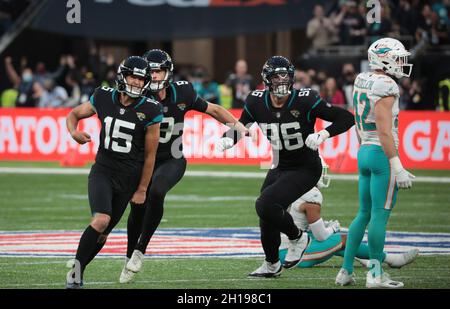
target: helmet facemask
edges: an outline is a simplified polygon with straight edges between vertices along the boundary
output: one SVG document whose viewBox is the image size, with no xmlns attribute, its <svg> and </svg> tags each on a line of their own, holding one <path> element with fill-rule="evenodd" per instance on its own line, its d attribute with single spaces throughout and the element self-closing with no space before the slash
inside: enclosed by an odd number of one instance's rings
<svg viewBox="0 0 450 309">
<path fill-rule="evenodd" d="M 289 75 L 287 71 L 283 70 L 277 73 L 276 73 L 270 77 L 270 90 L 276 97 L 281 98 L 282 98 L 290 94 L 290 89 L 292 85 L 292 83 Z"/>
<path fill-rule="evenodd" d="M 150 76 L 146 74 L 148 74 L 146 69 L 133 68 L 133 69 L 121 65 L 120 69 L 118 74 L 116 83 L 120 92 L 124 92 L 132 98 L 137 98 L 143 95 L 146 90 L 149 86 L 150 82 Z M 128 83 L 127 78 L 129 76 L 135 76 L 143 79 L 144 83 L 143 87 L 134 86 Z"/>
</svg>

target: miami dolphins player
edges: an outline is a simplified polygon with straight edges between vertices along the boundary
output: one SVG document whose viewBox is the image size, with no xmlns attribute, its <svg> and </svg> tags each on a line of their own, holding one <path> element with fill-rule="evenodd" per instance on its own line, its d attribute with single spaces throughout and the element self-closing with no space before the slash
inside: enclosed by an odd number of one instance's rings
<svg viewBox="0 0 450 309">
<path fill-rule="evenodd" d="M 371 71 L 359 74 L 355 80 L 353 93 L 356 129 L 361 146 L 358 152 L 359 188 L 359 210 L 349 229 L 343 264 L 334 282 L 339 285 L 350 285 L 355 283 L 355 275 L 353 271 L 353 261 L 364 234 L 366 227 L 368 227 L 368 240 L 371 268 L 366 277 L 366 288 L 400 288 L 404 286 L 402 282 L 391 280 L 388 274 L 382 271 L 383 251 L 385 242 L 386 226 L 397 197 L 398 188 L 403 189 L 411 188 L 414 176 L 404 169 L 398 154 L 399 143 L 398 134 L 399 95 L 399 88 L 394 78 L 410 77 L 412 65 L 407 62 L 410 54 L 399 40 L 388 38 L 383 38 L 374 42 L 368 49 L 368 58 Z"/>
<path fill-rule="evenodd" d="M 347 235 L 340 233 L 340 225 L 337 220 L 325 221 L 321 218 L 321 208 L 323 201 L 323 197 L 320 189 L 324 188 L 328 188 L 331 179 L 327 172 L 328 167 L 322 159 L 323 172 L 321 177 L 316 186 L 301 197 L 290 206 L 290 213 L 295 223 L 299 229 L 306 230 L 311 238 L 311 242 L 307 248 L 300 263 L 296 266 L 300 268 L 309 268 L 322 263 L 328 260 L 334 256 L 339 256 L 343 257 L 347 239 Z M 392 268 L 399 268 L 412 262 L 417 257 L 419 250 L 413 249 L 401 254 L 392 254 L 383 252 L 383 262 Z M 369 252 L 369 248 L 367 244 L 361 243 L 356 253 L 356 258 L 366 267 L 368 266 Z M 280 247 L 280 260 L 283 261 L 287 252 L 288 243 L 287 238 L 282 238 L 282 244 Z"/>
</svg>

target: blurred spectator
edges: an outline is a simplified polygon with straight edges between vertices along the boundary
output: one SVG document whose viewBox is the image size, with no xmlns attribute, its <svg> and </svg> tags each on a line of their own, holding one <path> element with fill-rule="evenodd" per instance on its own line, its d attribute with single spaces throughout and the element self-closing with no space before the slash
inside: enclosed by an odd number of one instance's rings
<svg viewBox="0 0 450 309">
<path fill-rule="evenodd" d="M 423 109 L 422 95 L 421 92 L 422 90 L 419 81 L 415 80 L 413 81 L 409 78 L 405 78 L 400 81 L 400 102 L 399 100 L 400 109 L 407 110 L 419 110 Z"/>
<path fill-rule="evenodd" d="M 431 32 L 432 28 L 432 11 L 430 6 L 428 5 L 424 5 L 421 12 L 421 16 L 419 18 L 418 27 L 416 31 L 416 39 L 419 43 L 419 41 L 431 42 L 431 38 L 432 34 Z"/>
<path fill-rule="evenodd" d="M 347 108 L 352 109 L 353 107 L 353 87 L 357 74 L 355 69 L 352 63 L 345 63 L 342 68 L 342 78 L 341 83 L 347 107 Z"/>
<path fill-rule="evenodd" d="M 437 108 L 441 111 L 450 111 L 450 78 L 447 77 L 439 82 L 438 88 L 439 90 L 439 108 Z"/>
<path fill-rule="evenodd" d="M 388 35 L 388 34 L 392 29 L 392 25 L 390 20 L 390 16 L 386 13 L 386 9 L 382 6 L 380 9 L 380 23 L 376 22 L 368 24 L 368 34 L 370 37 L 369 45 L 376 41 L 377 40 Z"/>
<path fill-rule="evenodd" d="M 192 83 L 194 88 L 200 97 L 201 97 L 209 102 L 221 105 L 219 86 L 216 82 L 212 81 L 208 73 L 205 68 L 201 67 L 197 67 L 192 73 L 191 78 Z"/>
<path fill-rule="evenodd" d="M 251 75 L 247 74 L 248 67 L 246 61 L 241 59 L 236 62 L 235 69 L 235 73 L 230 74 L 226 82 L 227 86 L 231 87 L 232 91 L 233 99 L 232 104 L 232 108 L 243 108 L 245 99 L 251 90 L 255 88 L 255 84 L 254 79 Z"/>
<path fill-rule="evenodd" d="M 357 3 L 351 0 L 343 3 L 340 11 L 338 15 L 333 18 L 334 24 L 340 27 L 339 38 L 340 36 L 340 44 L 345 45 L 360 45 L 364 44 L 364 40 L 366 33 L 365 17 L 359 13 Z"/>
<path fill-rule="evenodd" d="M 338 90 L 336 80 L 332 77 L 330 77 L 326 79 L 323 89 L 323 91 L 321 95 L 324 100 L 334 105 L 345 108 L 346 103 L 345 102 L 344 96 L 341 90 Z"/>
<path fill-rule="evenodd" d="M 334 42 L 334 37 L 336 33 L 336 29 L 333 23 L 329 18 L 324 15 L 323 7 L 320 5 L 316 5 L 314 8 L 314 18 L 309 21 L 307 25 L 307 37 L 312 40 L 312 48 L 318 48 L 330 45 Z"/>
<path fill-rule="evenodd" d="M 94 91 L 97 86 L 96 81 L 92 72 L 88 71 L 84 75 L 82 79 L 80 89 L 81 87 L 81 102 L 85 102 L 89 100 L 90 97 Z"/>
<path fill-rule="evenodd" d="M 8 77 L 12 84 L 14 89 L 17 89 L 18 93 L 15 106 L 18 107 L 34 107 L 38 105 L 38 100 L 34 93 L 34 87 L 35 81 L 32 69 L 26 66 L 22 71 L 20 77 L 15 69 L 12 63 L 12 57 L 5 57 L 5 66 Z"/>
<path fill-rule="evenodd" d="M 418 10 L 416 6 L 418 4 L 411 4 L 409 0 L 400 0 L 397 8 L 394 14 L 395 19 L 398 20 L 400 27 L 400 34 L 405 35 L 415 34 L 417 27 L 417 20 L 419 19 Z"/>
<path fill-rule="evenodd" d="M 66 75 L 66 85 L 67 85 L 69 89 L 68 93 L 69 95 L 65 103 L 66 108 L 67 107 L 74 107 L 81 103 L 81 90 L 74 71 L 72 71 Z"/>
<path fill-rule="evenodd" d="M 43 82 L 44 90 L 40 99 L 39 104 L 39 108 L 58 108 L 64 106 L 68 97 L 67 91 L 63 87 L 56 85 L 54 80 L 47 78 Z"/>
<path fill-rule="evenodd" d="M 431 44 L 435 45 L 439 45 L 448 44 L 449 42 L 449 36 L 448 25 L 446 20 L 440 18 L 437 12 L 432 12 L 431 15 L 432 24 L 431 33 Z"/>
</svg>

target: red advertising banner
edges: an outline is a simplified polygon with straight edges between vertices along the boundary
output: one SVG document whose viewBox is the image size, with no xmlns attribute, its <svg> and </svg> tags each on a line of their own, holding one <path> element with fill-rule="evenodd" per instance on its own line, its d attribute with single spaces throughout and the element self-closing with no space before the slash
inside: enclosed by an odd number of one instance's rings
<svg viewBox="0 0 450 309">
<path fill-rule="evenodd" d="M 92 142 L 81 146 L 72 140 L 66 129 L 65 118 L 70 110 L 64 109 L 0 109 L 0 160 L 41 161 L 58 161 L 62 163 L 72 160 L 75 155 L 77 162 L 93 161 L 99 144 L 100 123 L 95 116 L 84 120 L 80 124 L 80 129 L 85 131 L 91 135 Z M 185 120 L 183 143 L 183 152 L 190 163 L 221 164 L 270 165 L 272 158 L 271 146 L 260 130 L 256 126 L 252 127 L 258 132 L 256 141 L 248 137 L 243 139 L 234 147 L 224 152 L 215 149 L 215 142 L 228 128 L 207 115 L 190 111 Z M 450 113 L 426 112 L 415 112 L 401 111 L 399 120 L 400 156 L 405 167 L 411 169 L 450 169 Z M 347 132 L 327 140 L 321 147 L 321 154 L 334 172 L 357 172 L 356 158 L 359 145 L 354 128 Z M 328 125 L 324 122 L 318 120 L 316 129 L 319 130 Z M 231 110 L 236 117 L 240 116 L 241 110 Z"/>
</svg>

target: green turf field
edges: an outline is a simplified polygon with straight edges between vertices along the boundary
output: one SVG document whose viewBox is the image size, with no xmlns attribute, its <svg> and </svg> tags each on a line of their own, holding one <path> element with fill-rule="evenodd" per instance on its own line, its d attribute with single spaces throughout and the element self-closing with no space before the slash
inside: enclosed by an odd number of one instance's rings
<svg viewBox="0 0 450 309">
<path fill-rule="evenodd" d="M 272 280 L 250 280 L 245 275 L 259 266 L 262 260 L 256 258 L 147 259 L 142 272 L 137 275 L 136 282 L 125 286 L 118 284 L 118 277 L 124 262 L 120 259 L 106 259 L 96 260 L 87 268 L 85 276 L 86 288 L 308 288 L 334 288 L 334 279 L 340 267 L 340 258 L 335 257 L 323 265 L 310 269 L 297 269 L 284 272 L 281 278 Z M 0 173 L 0 231 L 33 230 L 83 230 L 89 222 L 90 214 L 87 199 L 87 175 L 36 175 Z M 168 195 L 163 222 L 160 228 L 179 227 L 254 227 L 259 224 L 254 208 L 254 200 L 258 195 L 262 179 L 199 177 L 189 177 L 184 178 Z M 450 233 L 450 192 L 448 183 L 416 183 L 411 191 L 400 192 L 398 202 L 389 222 L 388 230 L 396 231 Z M 66 259 L 32 258 L 0 258 L 0 288 L 63 288 L 66 270 L 65 265 Z M 396 279 L 403 280 L 407 288 L 450 288 L 450 256 L 419 256 L 416 262 L 400 270 L 387 270 Z M 338 219 L 342 226 L 348 226 L 357 210 L 357 181 L 333 180 L 330 189 L 324 190 L 323 218 Z M 190 166 L 188 170 L 229 171 L 258 171 L 256 167 Z M 57 167 L 57 164 L 19 163 L 0 163 L 0 167 L 11 166 Z M 427 176 L 450 177 L 450 172 L 436 171 L 413 171 L 416 175 Z M 363 268 L 357 267 L 358 287 L 363 287 L 365 281 Z M 126 228 L 127 212 L 117 228 Z M 235 201 L 226 200 L 230 196 L 237 197 Z"/>
</svg>

